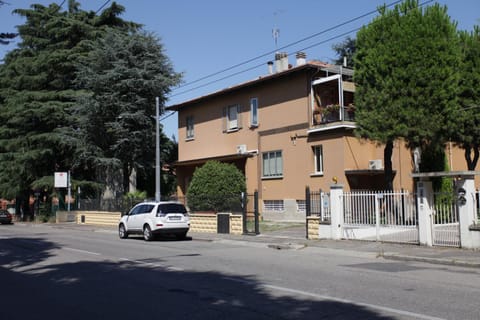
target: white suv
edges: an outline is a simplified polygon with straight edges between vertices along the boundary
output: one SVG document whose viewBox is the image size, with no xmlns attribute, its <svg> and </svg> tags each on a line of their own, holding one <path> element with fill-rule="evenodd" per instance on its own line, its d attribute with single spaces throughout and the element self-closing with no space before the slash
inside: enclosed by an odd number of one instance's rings
<svg viewBox="0 0 480 320">
<path fill-rule="evenodd" d="M 183 204 L 176 202 L 143 202 L 134 206 L 127 214 L 123 215 L 119 223 L 119 237 L 123 239 L 127 238 L 129 234 L 143 234 L 144 239 L 148 241 L 152 240 L 155 235 L 160 234 L 169 234 L 173 235 L 178 239 L 184 239 L 189 229 L 190 225 L 189 217 L 186 209 Z"/>
</svg>

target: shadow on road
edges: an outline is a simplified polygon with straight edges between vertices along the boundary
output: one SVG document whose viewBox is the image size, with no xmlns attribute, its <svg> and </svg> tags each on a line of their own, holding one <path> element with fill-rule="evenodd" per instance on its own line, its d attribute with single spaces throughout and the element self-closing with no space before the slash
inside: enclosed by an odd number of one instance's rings
<svg viewBox="0 0 480 320">
<path fill-rule="evenodd" d="M 361 306 L 340 302 L 308 299 L 304 296 L 294 297 L 284 295 L 272 294 L 252 276 L 240 276 L 209 272 L 173 271 L 166 267 L 152 267 L 129 261 L 81 261 L 69 263 L 60 263 L 55 250 L 59 249 L 56 245 L 41 238 L 0 239 L 0 268 L 1 298 L 0 319 L 70 319 L 134 319 L 142 317 L 168 319 L 230 319 L 393 319 L 378 314 Z"/>
</svg>

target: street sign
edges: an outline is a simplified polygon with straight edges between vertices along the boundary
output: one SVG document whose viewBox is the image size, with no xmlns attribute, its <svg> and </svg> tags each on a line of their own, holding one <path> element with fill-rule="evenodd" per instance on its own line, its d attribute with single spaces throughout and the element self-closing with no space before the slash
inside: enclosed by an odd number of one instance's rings
<svg viewBox="0 0 480 320">
<path fill-rule="evenodd" d="M 54 187 L 57 188 L 67 188 L 68 186 L 68 173 L 66 172 L 55 172 L 54 175 Z"/>
</svg>

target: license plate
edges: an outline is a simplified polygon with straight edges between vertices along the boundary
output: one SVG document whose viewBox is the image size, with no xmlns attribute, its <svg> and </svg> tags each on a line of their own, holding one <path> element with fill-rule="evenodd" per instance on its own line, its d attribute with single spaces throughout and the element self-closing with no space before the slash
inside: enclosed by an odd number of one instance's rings
<svg viewBox="0 0 480 320">
<path fill-rule="evenodd" d="M 173 221 L 181 220 L 181 217 L 179 216 L 173 216 L 169 217 L 169 220 L 175 220 Z"/>
</svg>

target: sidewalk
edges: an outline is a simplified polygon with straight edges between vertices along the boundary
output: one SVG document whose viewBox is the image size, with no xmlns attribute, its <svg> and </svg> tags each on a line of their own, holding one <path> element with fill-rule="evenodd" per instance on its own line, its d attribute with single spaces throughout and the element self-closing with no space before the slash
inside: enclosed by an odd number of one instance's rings
<svg viewBox="0 0 480 320">
<path fill-rule="evenodd" d="M 189 232 L 188 236 L 194 240 L 216 242 L 237 243 L 254 247 L 262 247 L 283 250 L 300 250 L 306 247 L 314 247 L 332 250 L 342 250 L 351 254 L 360 254 L 392 260 L 425 262 L 435 264 L 461 266 L 463 267 L 480 268 L 480 250 L 470 250 L 458 248 L 440 247 L 428 247 L 416 245 L 377 242 L 369 241 L 337 240 L 309 240 L 305 238 L 304 227 L 296 229 L 289 228 L 272 232 L 268 232 L 258 235 L 241 235 L 206 233 L 199 233 Z M 117 232 L 116 227 L 106 227 L 87 225 L 82 225 L 66 223 L 67 224 L 47 224 L 52 227 L 57 228 L 71 228 L 80 230 L 99 231 L 113 233 Z"/>
<path fill-rule="evenodd" d="M 300 250 L 306 247 L 314 247 L 332 250 L 341 250 L 349 253 L 362 254 L 368 254 L 375 257 L 391 260 L 410 261 L 426 262 L 434 264 L 449 265 L 476 268 L 480 268 L 480 250 L 470 250 L 458 248 L 440 247 L 428 247 L 416 245 L 405 244 L 387 243 L 368 241 L 340 240 L 309 240 L 299 236 L 299 232 L 292 236 L 293 233 L 287 229 L 283 231 L 279 231 L 257 235 L 241 235 L 219 234 L 195 233 L 188 233 L 194 240 L 214 241 L 218 242 L 225 241 L 237 241 L 252 245 L 257 247 L 262 246 L 274 249 L 283 250 Z"/>
</svg>

